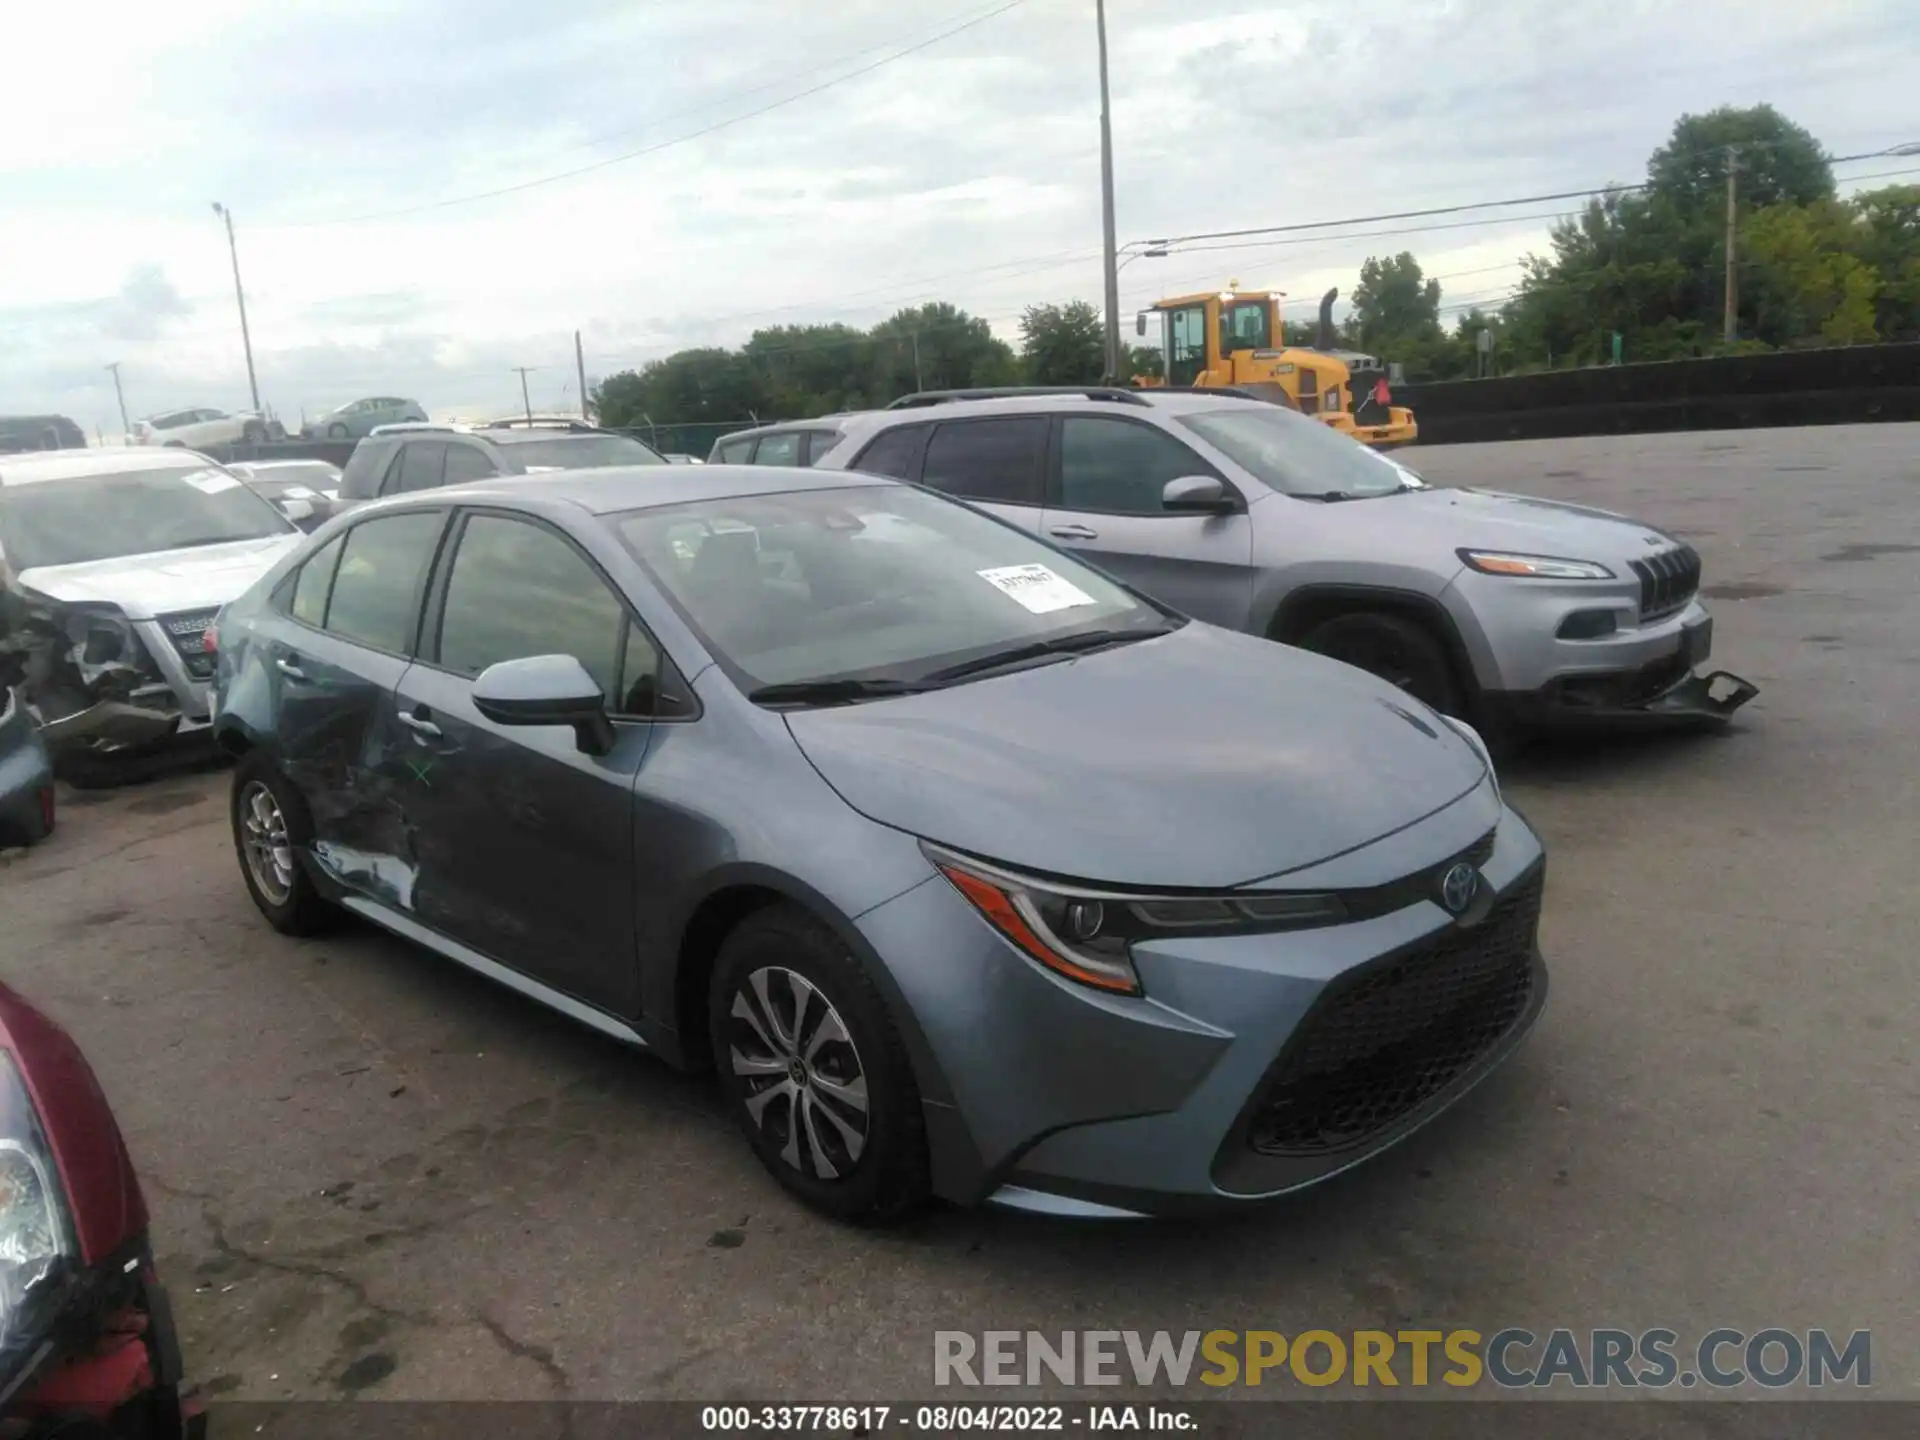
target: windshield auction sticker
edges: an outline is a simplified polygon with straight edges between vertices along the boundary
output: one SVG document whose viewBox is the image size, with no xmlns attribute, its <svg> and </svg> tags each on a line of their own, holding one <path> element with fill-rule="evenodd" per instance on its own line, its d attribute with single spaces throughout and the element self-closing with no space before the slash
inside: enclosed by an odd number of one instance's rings
<svg viewBox="0 0 1920 1440">
<path fill-rule="evenodd" d="M 1064 609 L 1097 604 L 1096 600 L 1043 565 L 1037 563 L 980 570 L 977 574 L 1033 613 L 1044 614 Z"/>
<path fill-rule="evenodd" d="M 236 477 L 223 472 L 212 470 L 203 470 L 189 473 L 181 477 L 185 483 L 209 495 L 217 494 L 236 487 L 241 483 Z"/>
</svg>

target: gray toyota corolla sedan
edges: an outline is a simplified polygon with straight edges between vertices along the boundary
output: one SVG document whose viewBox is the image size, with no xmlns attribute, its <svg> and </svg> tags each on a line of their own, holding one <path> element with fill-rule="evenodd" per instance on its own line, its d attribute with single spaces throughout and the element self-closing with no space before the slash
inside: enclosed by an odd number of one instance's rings
<svg viewBox="0 0 1920 1440">
<path fill-rule="evenodd" d="M 1546 998 L 1536 935 L 1545 866 L 1539 839 L 1507 806 L 1475 733 L 1353 667 L 1177 616 L 1014 527 L 924 489 L 854 473 L 712 465 L 599 470 L 438 490 L 359 508 L 319 529 L 218 620 L 217 735 L 238 756 L 231 815 L 242 877 L 270 923 L 301 934 L 350 911 L 675 1065 L 711 1068 L 759 1157 L 789 1191 L 836 1216 L 884 1221 L 928 1195 L 1090 1217 L 1161 1213 L 1253 1202 L 1323 1179 L 1387 1147 L 1455 1101 L 1519 1043 Z"/>
</svg>

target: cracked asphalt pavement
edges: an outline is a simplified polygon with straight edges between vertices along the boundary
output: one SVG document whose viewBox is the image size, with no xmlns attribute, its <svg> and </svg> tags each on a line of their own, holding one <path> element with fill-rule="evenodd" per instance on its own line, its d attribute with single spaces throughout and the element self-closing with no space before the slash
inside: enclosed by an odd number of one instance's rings
<svg viewBox="0 0 1920 1440">
<path fill-rule="evenodd" d="M 1437 1125 L 1357 1172 L 1261 1213 L 1214 1223 L 1082 1228 L 1002 1214 L 941 1211 L 885 1234 L 846 1229 L 801 1211 L 764 1176 L 708 1089 L 426 954 L 364 928 L 305 943 L 274 935 L 249 905 L 230 850 L 224 772 L 181 773 L 113 792 L 68 793 L 54 840 L 0 858 L 0 974 L 71 1028 L 102 1077 L 148 1186 L 160 1270 L 173 1289 L 191 1371 L 224 1398 L 879 1399 L 929 1395 L 936 1328 L 1249 1328 L 1669 1326 L 1687 1337 L 1717 1325 L 1872 1328 L 1876 1393 L 1920 1397 L 1920 1300 L 1916 1300 L 1920 990 L 1911 957 L 1920 914 L 1920 425 L 1574 440 L 1408 452 L 1437 484 L 1481 483 L 1626 510 L 1692 540 L 1704 554 L 1719 662 L 1762 687 L 1731 734 L 1540 747 L 1507 766 L 1509 791 L 1546 834 L 1551 862 L 1544 940 L 1555 986 L 1542 1025 L 1514 1061 Z"/>
</svg>

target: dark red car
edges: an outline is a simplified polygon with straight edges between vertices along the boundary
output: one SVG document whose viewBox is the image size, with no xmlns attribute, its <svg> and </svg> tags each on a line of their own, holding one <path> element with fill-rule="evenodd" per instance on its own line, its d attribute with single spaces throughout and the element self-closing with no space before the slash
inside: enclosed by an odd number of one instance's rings
<svg viewBox="0 0 1920 1440">
<path fill-rule="evenodd" d="M 183 1380 L 180 1352 L 166 1293 L 157 1281 L 148 1236 L 148 1211 L 124 1141 L 90 1067 L 65 1030 L 0 984 L 0 1439 L 174 1440 L 205 1435 L 204 1411 Z"/>
</svg>

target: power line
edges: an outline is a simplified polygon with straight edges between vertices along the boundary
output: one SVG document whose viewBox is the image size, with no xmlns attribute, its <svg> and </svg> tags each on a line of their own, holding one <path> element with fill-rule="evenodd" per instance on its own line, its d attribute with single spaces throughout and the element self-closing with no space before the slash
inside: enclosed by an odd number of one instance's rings
<svg viewBox="0 0 1920 1440">
<path fill-rule="evenodd" d="M 1340 220 L 1327 220 L 1189 234 L 1139 242 L 1157 247 L 1184 244 L 1195 240 L 1236 239 L 1248 236 L 1316 231 L 1355 225 L 1456 214 L 1573 199 L 1582 199 L 1597 195 L 1634 193 L 1648 189 L 1650 181 L 1632 184 L 1608 184 L 1584 189 L 1356 217 Z M 1841 157 L 1825 157 L 1828 166 L 1888 156 L 1893 151 L 1884 149 Z M 1710 147 L 1714 152 L 1723 151 L 1725 147 Z"/>
<path fill-rule="evenodd" d="M 310 228 L 374 222 L 444 209 L 517 193 L 578 177 L 691 142 L 783 108 L 933 46 L 1019 7 L 1027 0 L 1008 0 L 994 9 L 860 67 L 750 111 L 644 147 L 569 170 L 485 191 L 372 214 L 286 226 L 282 228 Z"/>
</svg>

